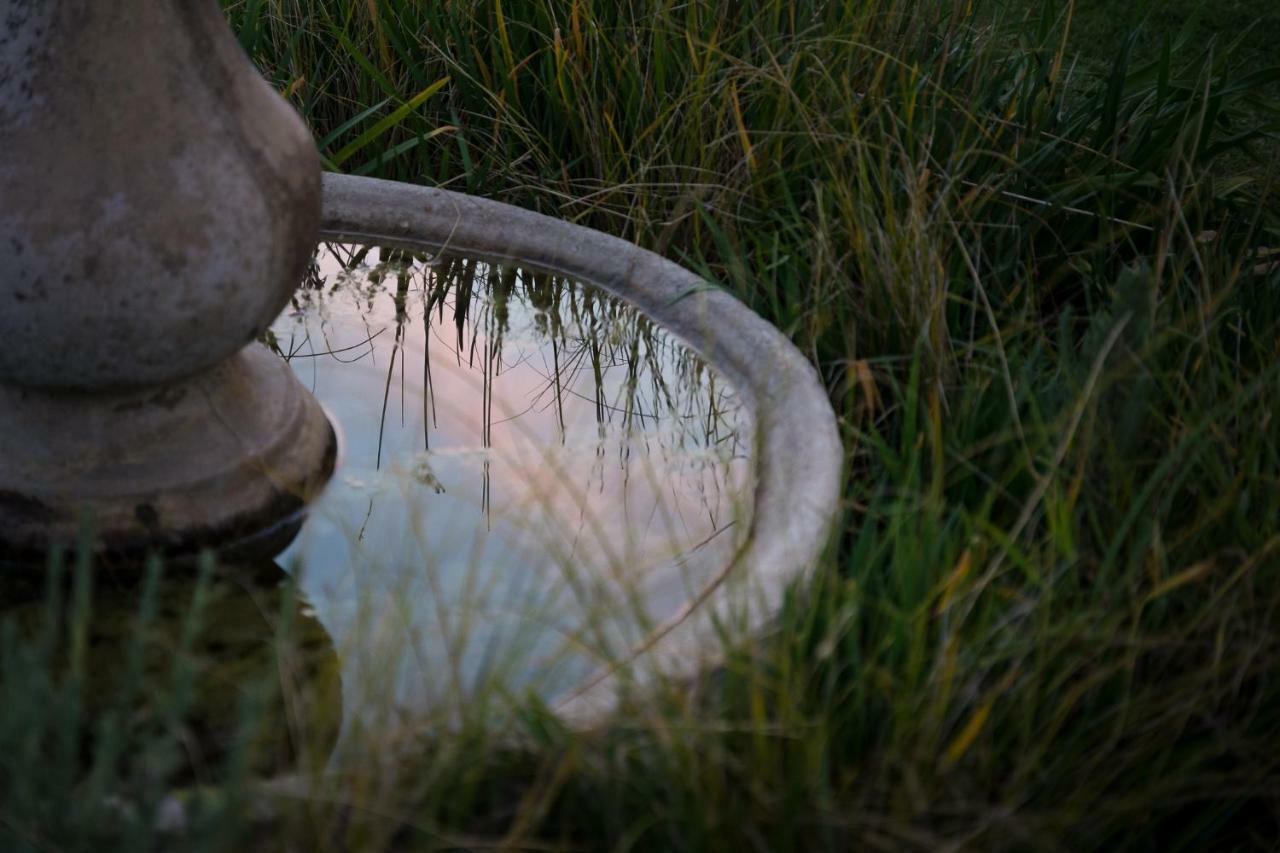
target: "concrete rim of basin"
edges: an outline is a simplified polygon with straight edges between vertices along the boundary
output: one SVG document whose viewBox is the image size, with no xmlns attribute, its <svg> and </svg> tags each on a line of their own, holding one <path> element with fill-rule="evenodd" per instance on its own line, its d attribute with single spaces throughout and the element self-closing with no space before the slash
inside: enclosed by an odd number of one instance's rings
<svg viewBox="0 0 1280 853">
<path fill-rule="evenodd" d="M 400 245 L 432 251 L 443 250 L 534 267 L 598 287 L 630 303 L 679 337 L 734 385 L 755 422 L 754 503 L 750 530 L 738 554 L 674 616 L 657 628 L 622 661 L 602 670 L 552 707 L 567 724 L 585 729 L 601 721 L 616 708 L 625 685 L 655 673 L 680 678 L 714 662 L 725 629 L 754 633 L 764 628 L 779 611 L 789 584 L 808 577 L 822 556 L 838 506 L 844 457 L 835 415 L 815 369 L 780 331 L 734 298 L 683 267 L 621 239 L 571 223 L 498 202 L 445 190 L 369 178 L 326 174 L 321 239 Z"/>
</svg>

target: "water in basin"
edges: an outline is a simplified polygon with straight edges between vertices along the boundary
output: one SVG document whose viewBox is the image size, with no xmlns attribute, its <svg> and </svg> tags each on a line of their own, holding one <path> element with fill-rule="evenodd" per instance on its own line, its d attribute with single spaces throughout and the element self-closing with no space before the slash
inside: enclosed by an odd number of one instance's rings
<svg viewBox="0 0 1280 853">
<path fill-rule="evenodd" d="M 273 561 L 223 566 L 211 577 L 179 562 L 148 574 L 129 564 L 79 565 L 77 591 L 56 595 L 58 574 L 7 570 L 0 594 L 0 686 L 21 692 L 15 661 L 31 657 L 31 672 L 58 679 L 63 668 L 42 663 L 43 637 L 68 637 L 64 652 L 82 660 L 84 703 L 90 720 L 110 711 L 141 732 L 171 718 L 174 685 L 191 684 L 181 752 L 192 780 L 242 745 L 243 709 L 274 695 L 256 723 L 254 770 L 268 775 L 353 755 L 360 761 L 402 734 L 450 729 L 464 719 L 500 717 L 530 694 L 553 706 L 687 609 L 726 569 L 750 522 L 752 423 L 734 390 L 685 346 L 640 313 L 600 290 L 517 266 L 368 246 L 324 245 L 307 279 L 269 331 L 268 340 L 327 409 L 340 434 L 339 466 L 288 548 Z M 78 628 L 73 612 L 44 602 L 90 599 L 91 618 Z M 138 664 L 148 673 L 142 683 L 128 673 Z"/>
<path fill-rule="evenodd" d="M 341 663 L 343 729 L 376 730 L 424 713 L 451 715 L 467 703 L 533 691 L 551 704 L 627 652 L 714 582 L 742 540 L 749 518 L 751 424 L 733 389 L 680 342 L 617 298 L 557 276 L 481 260 L 354 245 L 323 245 L 307 281 L 271 329 L 270 341 L 331 414 L 341 433 L 340 467 L 279 564 L 297 579 L 314 616 L 329 633 Z"/>
</svg>

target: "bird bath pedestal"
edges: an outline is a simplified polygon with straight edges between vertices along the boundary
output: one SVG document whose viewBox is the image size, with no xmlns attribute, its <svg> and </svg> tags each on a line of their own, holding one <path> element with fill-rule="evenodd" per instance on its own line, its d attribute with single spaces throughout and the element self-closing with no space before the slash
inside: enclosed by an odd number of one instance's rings
<svg viewBox="0 0 1280 853">
<path fill-rule="evenodd" d="M 334 435 L 322 410 L 283 363 L 256 341 L 289 300 L 315 247 L 321 204 L 320 164 L 313 141 L 300 118 L 262 79 L 236 42 L 214 0 L 0 0 L 0 554 L 29 555 L 74 538 L 87 518 L 106 551 L 185 550 L 258 534 L 291 518 L 328 476 L 334 460 Z"/>
</svg>

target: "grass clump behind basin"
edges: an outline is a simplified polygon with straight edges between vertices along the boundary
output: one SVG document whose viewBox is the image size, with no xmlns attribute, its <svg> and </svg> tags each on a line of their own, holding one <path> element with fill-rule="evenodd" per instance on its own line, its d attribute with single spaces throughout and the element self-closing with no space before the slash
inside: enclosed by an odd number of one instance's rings
<svg viewBox="0 0 1280 853">
<path fill-rule="evenodd" d="M 1280 833 L 1280 431 L 1275 412 L 1280 379 L 1280 221 L 1274 188 L 1275 70 L 1235 63 L 1227 47 L 1192 40 L 1080 60 L 1057 4 L 1027 4 L 1002 13 L 946 2 L 479 0 L 241 0 L 224 4 L 247 49 L 311 122 L 332 168 L 468 190 L 620 234 L 699 270 L 786 331 L 822 372 L 845 433 L 847 484 L 838 535 L 813 587 L 799 588 L 770 638 L 731 638 L 729 662 L 692 693 L 677 684 L 626 710 L 612 730 L 573 736 L 532 702 L 515 735 L 469 729 L 394 769 L 395 785 L 329 778 L 325 795 L 283 806 L 267 829 L 302 846 L 553 849 L 1019 849 L 1267 847 Z"/>
</svg>

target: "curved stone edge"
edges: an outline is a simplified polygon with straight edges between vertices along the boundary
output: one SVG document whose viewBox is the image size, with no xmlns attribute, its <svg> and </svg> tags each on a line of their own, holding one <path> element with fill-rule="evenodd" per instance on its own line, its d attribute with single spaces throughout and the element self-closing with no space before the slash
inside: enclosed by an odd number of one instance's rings
<svg viewBox="0 0 1280 853">
<path fill-rule="evenodd" d="M 627 656 L 554 705 L 563 722 L 580 729 L 598 725 L 617 707 L 623 688 L 656 674 L 682 679 L 715 662 L 725 635 L 763 630 L 779 611 L 790 583 L 810 577 L 826 547 L 839 502 L 843 456 L 835 415 L 816 370 L 782 333 L 735 298 L 677 264 L 616 237 L 513 206 L 450 191 L 369 178 L 325 174 L 322 240 L 397 244 L 467 254 L 539 268 L 600 287 L 630 303 L 672 331 L 735 385 L 757 425 L 753 522 L 741 551 L 711 585 Z"/>
</svg>

